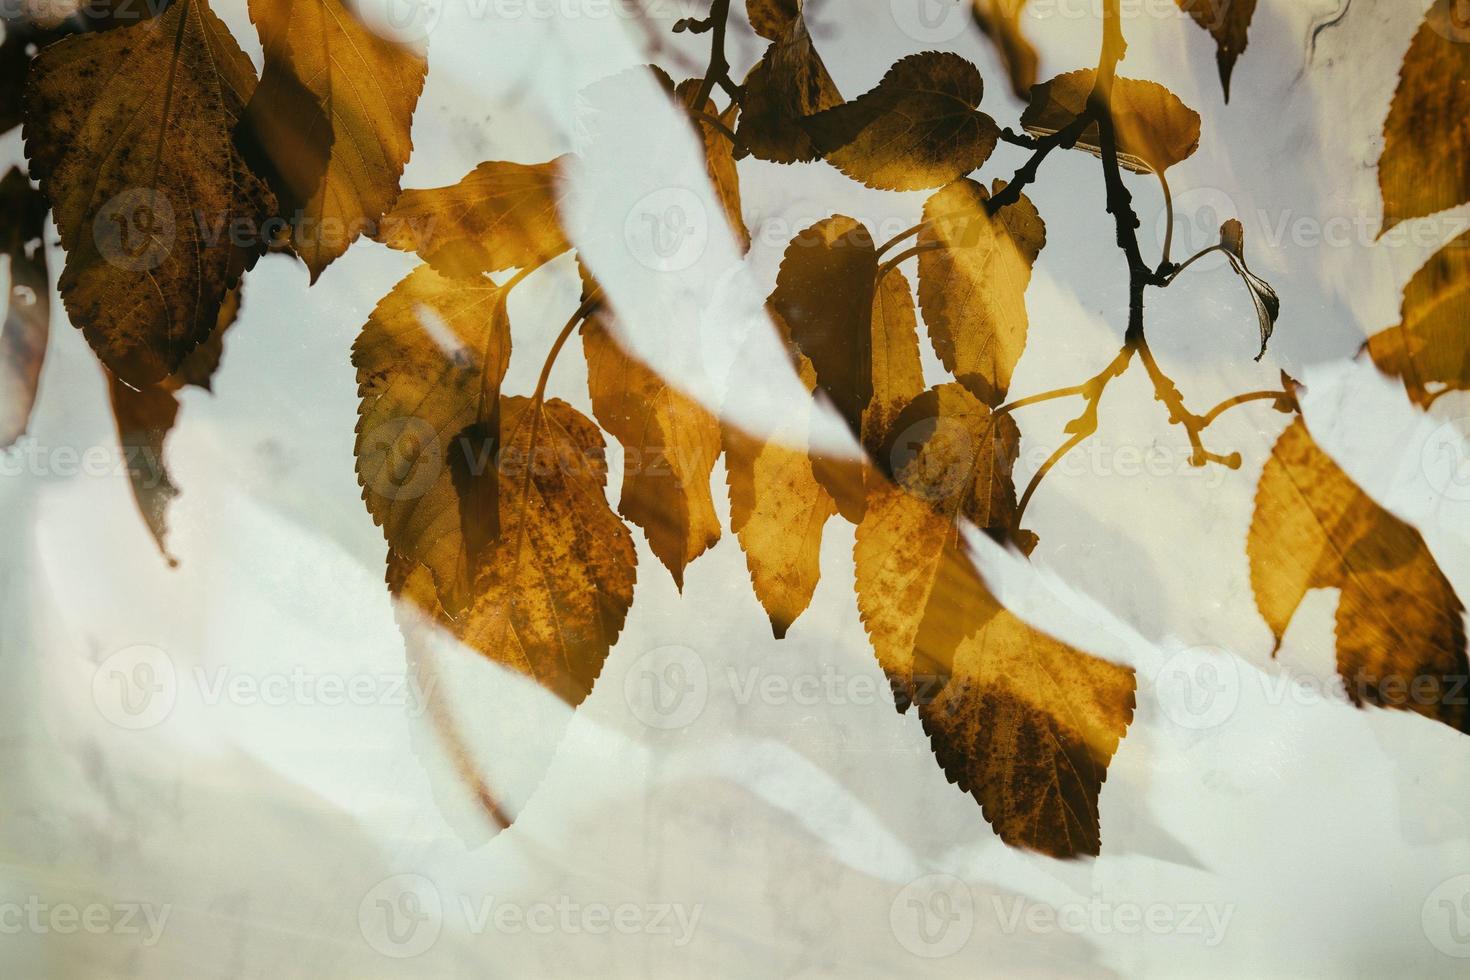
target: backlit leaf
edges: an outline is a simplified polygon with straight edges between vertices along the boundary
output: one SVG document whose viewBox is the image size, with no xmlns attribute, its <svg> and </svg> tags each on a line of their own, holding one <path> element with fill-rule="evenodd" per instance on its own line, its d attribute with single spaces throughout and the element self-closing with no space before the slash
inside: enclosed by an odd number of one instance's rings
<svg viewBox="0 0 1470 980">
<path fill-rule="evenodd" d="M 1025 296 L 1035 262 L 1046 241 L 1045 225 L 1032 202 L 1025 195 L 992 218 L 985 209 L 990 196 L 981 184 L 964 179 L 942 189 L 929 198 L 924 207 L 925 226 L 919 237 L 920 244 L 935 243 L 945 246 L 919 253 L 919 300 L 934 348 L 945 368 L 982 401 L 998 407 L 1008 391 L 1014 369 L 1025 348 L 1028 324 Z M 1004 182 L 996 181 L 996 192 L 1004 187 Z"/>
<path fill-rule="evenodd" d="M 1470 43 L 1466 43 L 1463 9 L 1456 0 L 1436 0 L 1412 42 L 1401 69 L 1399 83 L 1384 124 L 1384 147 L 1379 163 L 1379 181 L 1384 203 L 1383 232 L 1405 220 L 1430 215 L 1470 200 Z"/>
<path fill-rule="evenodd" d="M 3 328 L 0 332 L 0 449 L 8 448 L 25 433 L 35 401 L 48 343 L 50 315 L 50 288 L 43 235 L 45 218 L 49 206 L 43 195 L 32 187 L 20 168 L 11 168 L 0 183 L 0 244 L 8 260 L 9 287 Z"/>
<path fill-rule="evenodd" d="M 1470 257 L 1470 232 L 1465 232 L 1432 257 L 1411 279 L 1403 295 L 1401 324 L 1381 332 L 1368 340 L 1368 350 L 1379 369 L 1401 378 L 1412 398 L 1424 405 L 1438 388 L 1470 389 Z"/>
<path fill-rule="evenodd" d="M 352 348 L 360 399 L 356 446 L 357 474 L 369 512 L 382 527 L 390 548 L 408 560 L 426 565 L 433 574 L 446 610 L 456 616 L 467 601 L 477 559 L 498 529 L 496 458 L 500 385 L 509 362 L 510 339 L 505 290 L 484 278 L 450 278 L 421 265 L 380 301 Z"/>
<path fill-rule="evenodd" d="M 1236 62 L 1247 46 L 1249 28 L 1254 12 L 1257 0 L 1177 0 L 1180 9 L 1188 13 L 1197 23 L 1211 34 L 1217 45 L 1217 64 L 1226 102 L 1229 102 L 1231 77 Z"/>
<path fill-rule="evenodd" d="M 806 129 L 827 160 L 847 175 L 871 187 L 893 190 L 913 190 L 941 186 L 980 167 L 994 150 L 1000 130 L 987 114 L 977 111 L 984 87 L 976 66 L 952 53 L 926 52 L 903 58 L 892 66 L 878 86 L 854 100 L 826 110 L 805 121 Z"/>
<path fill-rule="evenodd" d="M 383 218 L 376 238 L 394 249 L 416 252 L 442 274 L 453 276 L 476 276 L 481 273 L 539 266 L 572 247 L 560 227 L 558 214 L 559 174 L 565 158 L 558 159 L 533 165 L 496 161 L 482 163 L 456 184 L 448 187 L 404 190 L 392 211 Z"/>
<path fill-rule="evenodd" d="M 734 146 L 728 138 L 706 122 L 693 117 L 694 125 L 704 144 L 707 171 L 733 233 L 742 252 L 749 251 L 750 235 L 742 214 L 739 178 L 734 155 Z M 738 124 L 739 105 L 732 102 L 723 113 L 716 113 L 714 103 L 708 99 L 700 111 L 714 116 L 729 129 L 734 130 Z M 698 93 L 699 81 L 692 79 L 678 84 L 677 94 L 687 107 L 694 111 L 693 100 Z"/>
<path fill-rule="evenodd" d="M 610 334 L 604 313 L 588 318 L 581 332 L 588 366 L 588 386 L 595 418 L 624 448 L 624 475 L 619 510 L 626 519 L 644 529 L 652 551 L 669 570 L 681 590 L 685 566 L 718 541 L 721 531 L 712 501 L 711 472 L 721 452 L 720 424 L 711 414 L 625 350 Z"/>
<path fill-rule="evenodd" d="M 475 587 L 476 600 L 465 616 L 464 640 L 497 662 L 526 674 L 572 705 L 580 704 L 590 691 L 632 603 L 637 560 L 630 533 L 608 505 L 605 495 L 606 472 L 602 435 L 594 424 L 564 402 L 555 399 L 540 405 L 528 398 L 502 396 L 500 413 L 502 438 L 499 503 L 499 534 L 491 544 Z"/>
<path fill-rule="evenodd" d="M 1163 171 L 1189 157 L 1197 149 L 1200 137 L 1200 117 L 1161 84 L 1118 77 L 1113 88 L 1113 109 L 1120 165 L 1137 173 Z M 1096 71 L 1088 69 L 1066 73 L 1033 88 L 1030 104 L 1021 117 L 1022 126 L 1034 136 L 1046 136 L 1064 130 L 1084 110 L 1095 82 Z M 1100 156 L 1100 134 L 1096 123 L 1088 126 L 1076 143 L 1076 147 Z"/>
<path fill-rule="evenodd" d="M 266 59 L 262 79 L 247 110 L 246 125 L 254 131 L 260 150 L 274 162 L 273 172 L 295 177 L 273 183 L 282 214 L 291 226 L 291 246 L 307 265 L 313 280 L 363 232 L 370 232 L 398 197 L 400 176 L 412 150 L 411 123 L 427 70 L 424 56 L 373 32 L 340 0 L 250 0 L 250 17 L 259 27 Z M 302 91 L 307 92 L 320 111 L 299 115 Z M 270 124 L 282 107 L 293 128 Z M 324 157 L 326 165 L 317 182 L 299 179 L 319 168 Z M 288 93 L 283 107 L 276 103 L 277 92 Z"/>
<path fill-rule="evenodd" d="M 67 261 L 59 285 L 68 312 L 106 365 L 124 381 L 139 387 L 171 374 L 213 330 L 226 295 L 263 249 L 258 231 L 273 208 L 270 192 L 246 167 L 232 141 L 232 132 L 255 85 L 254 68 L 204 0 L 180 0 L 157 18 L 107 32 L 73 35 L 42 50 L 33 64 L 25 100 L 25 144 L 31 168 L 51 202 Z M 98 96 L 99 79 L 107 79 L 105 94 Z M 246 228 L 244 241 L 233 229 Z"/>
<path fill-rule="evenodd" d="M 1248 542 L 1252 585 L 1258 607 L 1279 642 L 1298 606 L 1311 588 L 1340 589 L 1336 620 L 1338 669 L 1352 702 L 1413 711 L 1464 731 L 1470 720 L 1464 697 L 1470 667 L 1467 663 L 1463 605 L 1417 531 L 1371 501 L 1315 443 L 1299 418 L 1279 438 L 1261 476 Z"/>
</svg>

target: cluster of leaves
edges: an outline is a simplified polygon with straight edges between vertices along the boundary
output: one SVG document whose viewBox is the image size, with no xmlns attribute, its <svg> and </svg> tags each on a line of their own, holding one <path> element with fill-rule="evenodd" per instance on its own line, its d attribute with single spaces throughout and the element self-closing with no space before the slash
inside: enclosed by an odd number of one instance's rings
<svg viewBox="0 0 1470 980">
<path fill-rule="evenodd" d="M 759 436 L 731 426 L 631 354 L 618 338 L 630 333 L 580 260 L 582 300 L 554 341 L 531 393 L 503 390 L 511 355 L 509 296 L 524 279 L 576 248 L 559 219 L 565 156 L 538 164 L 485 161 L 453 186 L 399 191 L 426 60 L 367 31 L 338 0 L 251 0 L 266 60 L 260 78 L 205 0 L 177 0 L 155 18 L 25 48 L 23 111 L 28 158 L 39 192 L 17 171 L 3 181 L 14 288 L 4 339 L 15 384 L 0 417 L 10 441 L 25 428 L 45 343 L 47 282 L 39 229 L 49 206 L 66 252 L 61 297 L 107 371 L 121 439 L 160 453 L 184 384 L 208 385 L 239 307 L 241 278 L 267 248 L 297 254 L 314 280 L 362 232 L 423 262 L 380 300 L 352 349 L 361 400 L 355 450 L 364 502 L 387 539 L 387 581 L 411 638 L 424 619 L 575 706 L 589 695 L 632 604 L 637 573 L 631 523 L 675 580 L 722 536 L 710 478 L 724 456 L 733 530 L 776 637 L 784 636 L 813 599 L 823 531 L 834 516 L 856 524 L 856 591 L 863 622 L 901 711 L 916 710 L 948 778 L 973 795 L 1002 839 L 1061 857 L 1099 852 L 1098 796 L 1110 761 L 1133 716 L 1135 673 L 1071 647 L 1019 620 L 988 591 L 971 544 L 977 533 L 1029 555 L 1038 537 L 1022 525 L 1027 503 L 1051 466 L 1096 430 L 1102 390 L 1138 358 L 1200 465 L 1240 463 L 1205 449 L 1202 434 L 1225 409 L 1258 399 L 1295 414 L 1295 385 L 1239 396 L 1206 413 L 1191 412 L 1148 348 L 1143 322 L 1145 289 L 1166 287 L 1192 263 L 1141 258 L 1125 172 L 1158 177 L 1196 150 L 1201 120 L 1161 84 L 1116 76 L 1124 48 L 1117 0 L 1107 0 L 1100 64 L 1035 84 L 1036 53 L 1019 33 L 1019 0 L 973 0 L 974 19 L 995 44 L 1026 109 L 1015 132 L 983 113 L 981 73 L 957 54 L 926 52 L 899 59 L 865 94 L 845 99 L 825 67 L 796 0 L 746 0 L 750 25 L 770 46 L 737 84 L 724 55 L 730 0 L 676 29 L 711 36 L 710 70 L 678 85 L 655 67 L 651 75 L 685 114 L 735 238 L 748 249 L 737 160 L 826 163 L 869 188 L 929 192 L 919 225 L 882 244 L 857 220 L 836 214 L 802 231 L 788 246 L 767 308 L 797 377 L 844 421 L 864 453 L 856 462 L 807 451 L 809 412 Z M 1416 532 L 1375 506 L 1320 452 L 1298 419 L 1279 440 L 1261 482 L 1248 550 L 1258 603 L 1278 638 L 1308 588 L 1341 587 L 1339 665 L 1363 701 L 1414 709 L 1463 727 L 1462 709 L 1397 703 L 1376 681 L 1391 674 L 1466 674 L 1461 606 Z M 1046 243 L 1046 221 L 1024 191 L 1056 149 L 1079 149 L 1099 157 L 1132 287 L 1127 338 L 1115 359 L 1082 384 L 1007 401 L 1028 332 L 1025 291 Z M 1397 168 L 1434 98 L 1464 101 L 1464 88 L 1416 62 L 1451 58 L 1420 34 L 1391 117 L 1383 180 L 1393 220 L 1425 213 L 1425 185 L 1464 183 L 1465 162 L 1436 161 L 1436 181 L 1409 180 Z M 1450 252 L 1417 292 L 1412 284 L 1398 339 L 1375 338 L 1374 357 L 1418 383 L 1428 370 L 1412 337 L 1437 328 L 1441 293 L 1460 284 Z M 1013 477 L 1021 436 L 1013 413 L 1030 404 L 1074 396 L 1084 403 L 1064 443 L 1019 495 Z M 1226 89 L 1255 4 L 1178 0 L 1216 39 Z M 1263 352 L 1280 311 L 1274 290 L 1246 267 L 1242 226 L 1231 220 L 1212 249 L 1226 254 L 1256 302 Z M 554 360 L 580 331 L 594 421 L 546 391 Z M 140 504 L 162 548 L 171 484 L 137 482 Z M 1031 152 L 1008 179 L 974 179 L 1003 139 Z M 616 512 L 607 500 L 604 430 L 628 458 Z M 199 221 L 163 221 L 200 212 L 273 235 L 210 237 Z M 920 323 L 949 377 L 930 385 L 920 365 Z M 139 242 L 108 235 L 113 222 L 138 230 Z M 917 256 L 917 291 L 900 265 Z"/>
</svg>

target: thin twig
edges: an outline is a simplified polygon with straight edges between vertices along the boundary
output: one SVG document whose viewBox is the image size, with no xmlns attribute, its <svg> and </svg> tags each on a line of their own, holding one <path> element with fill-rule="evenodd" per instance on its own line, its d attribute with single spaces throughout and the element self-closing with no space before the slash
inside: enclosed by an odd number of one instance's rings
<svg viewBox="0 0 1470 980">
<path fill-rule="evenodd" d="M 728 17 L 732 0 L 712 0 L 710 15 L 706 21 L 691 24 L 689 29 L 699 32 L 712 29 L 711 50 L 709 65 L 693 103 L 697 107 L 704 106 L 715 86 L 720 80 L 727 77 L 729 68 L 724 49 Z"/>
<path fill-rule="evenodd" d="M 1201 417 L 1201 428 L 1207 428 L 1222 414 L 1232 408 L 1244 404 L 1256 401 L 1269 399 L 1274 400 L 1289 399 L 1293 397 L 1290 392 L 1282 390 L 1265 390 L 1244 393 L 1232 397 L 1220 403 Z"/>
<path fill-rule="evenodd" d="M 713 128 L 727 139 L 734 149 L 744 154 L 749 154 L 750 150 L 723 121 L 716 116 L 707 112 L 696 110 L 690 110 L 691 115 Z"/>
</svg>

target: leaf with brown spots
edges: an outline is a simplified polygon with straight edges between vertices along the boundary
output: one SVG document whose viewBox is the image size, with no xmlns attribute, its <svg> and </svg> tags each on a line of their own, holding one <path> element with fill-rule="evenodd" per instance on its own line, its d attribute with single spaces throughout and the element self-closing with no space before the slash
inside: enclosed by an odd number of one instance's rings
<svg viewBox="0 0 1470 980">
<path fill-rule="evenodd" d="M 983 91 L 982 78 L 973 64 L 952 53 L 924 52 L 898 60 L 875 88 L 852 101 L 823 111 L 803 123 L 825 158 L 845 174 L 871 187 L 892 190 L 914 190 L 941 186 L 980 167 L 992 154 L 1001 132 L 990 116 L 977 110 Z"/>
<path fill-rule="evenodd" d="M 497 161 L 483 162 L 454 186 L 404 191 L 393 210 L 382 220 L 376 239 L 393 248 L 416 252 L 439 272 L 450 276 L 473 277 L 483 273 L 539 266 L 572 247 L 561 229 L 558 212 L 560 174 L 565 156 L 544 163 L 532 165 Z"/>
<path fill-rule="evenodd" d="M 265 59 L 261 82 L 247 107 L 242 137 L 259 172 L 270 175 L 282 216 L 289 226 L 290 246 L 308 266 L 312 282 L 364 232 L 370 233 L 399 196 L 399 180 L 412 149 L 410 128 L 427 69 L 423 55 L 375 34 L 340 0 L 250 0 L 249 11 L 260 32 Z"/>
<path fill-rule="evenodd" d="M 102 33 L 79 34 L 44 48 L 35 59 L 26 91 L 24 137 L 31 168 L 51 202 L 66 258 L 59 286 L 67 311 L 103 361 L 120 378 L 136 387 L 164 379 L 213 331 L 227 294 L 264 248 L 256 233 L 274 208 L 268 188 L 249 171 L 232 141 L 233 130 L 256 84 L 252 65 L 204 0 L 180 0 L 157 18 Z M 231 227 L 253 230 L 241 241 Z"/>
<path fill-rule="evenodd" d="M 500 455 L 499 532 L 488 548 L 474 589 L 476 600 L 465 616 L 464 640 L 497 662 L 526 674 L 573 706 L 581 703 L 590 691 L 631 607 L 636 573 L 636 555 L 630 533 L 606 502 L 603 437 L 595 425 L 563 401 L 501 396 L 502 451 Z"/>
<path fill-rule="evenodd" d="M 801 7 L 800 0 L 746 0 L 747 16 L 753 30 L 760 36 L 773 41 L 781 38 L 801 15 Z"/>
<path fill-rule="evenodd" d="M 0 451 L 11 446 L 25 433 L 35 401 L 48 344 L 50 316 L 50 289 L 43 233 L 48 204 L 44 196 L 32 187 L 21 169 L 12 167 L 0 182 L 0 219 L 3 223 L 3 250 L 8 259 L 9 291 L 3 328 L 0 332 Z"/>
<path fill-rule="evenodd" d="M 1165 87 L 1153 82 L 1118 77 L 1112 90 L 1112 105 L 1120 165 L 1136 173 L 1161 172 L 1191 156 L 1198 147 L 1200 136 L 1200 117 Z M 1047 136 L 1063 130 L 1083 112 L 1095 83 L 1096 71 L 1089 69 L 1065 73 L 1032 89 L 1031 101 L 1021 118 L 1021 125 L 1033 136 Z M 1100 157 L 1100 133 L 1095 122 L 1085 129 L 1075 146 Z"/>
<path fill-rule="evenodd" d="M 1408 393 L 1419 405 L 1428 405 L 1439 391 L 1470 389 L 1470 269 L 1470 232 L 1463 233 L 1431 258 L 1411 279 L 1403 295 L 1401 323 L 1370 338 L 1366 346 L 1378 369 L 1402 379 Z"/>
<path fill-rule="evenodd" d="M 670 572 L 681 591 L 686 566 L 720 539 L 721 528 L 713 506 L 710 474 L 721 452 L 720 424 L 715 417 L 629 353 L 611 335 L 606 311 L 589 317 L 581 331 L 588 368 L 588 386 L 595 418 L 624 446 L 624 474 L 619 511 L 627 520 L 644 529 L 651 549 Z"/>
<path fill-rule="evenodd" d="M 1384 145 L 1379 164 L 1379 182 L 1384 203 L 1383 232 L 1403 221 L 1430 215 L 1470 200 L 1470 33 L 1457 0 L 1435 0 L 1410 46 L 1402 66 L 1399 82 L 1384 125 Z"/>
<path fill-rule="evenodd" d="M 1229 102 L 1231 77 L 1237 60 L 1247 47 L 1248 31 L 1255 9 L 1257 0 L 1177 0 L 1180 9 L 1190 14 L 1196 23 L 1210 33 L 1217 45 L 1217 64 L 1225 101 Z"/>
<path fill-rule="evenodd" d="M 1020 437 L 1010 417 L 995 419 L 988 408 L 959 384 L 949 383 L 920 395 L 896 420 L 886 457 L 893 482 L 874 481 L 854 549 L 859 610 L 878 659 L 891 681 L 900 711 L 915 703 L 938 759 L 952 782 L 976 797 L 986 818 L 1005 841 L 1061 857 L 1099 853 L 1097 802 L 1108 763 L 1132 717 L 1135 684 L 1132 671 L 1086 655 L 1027 626 L 995 602 L 971 560 L 960 529 L 967 523 L 1001 539 L 1009 535 L 1017 507 L 1011 477 Z"/>
<path fill-rule="evenodd" d="M 986 208 L 990 196 L 981 184 L 965 179 L 940 189 L 924 205 L 925 225 L 919 236 L 919 244 L 940 246 L 919 253 L 919 301 L 934 349 L 947 370 L 981 400 L 996 408 L 1004 400 L 1015 368 L 1025 348 L 1028 326 L 1025 298 L 1034 265 L 1046 241 L 1045 223 L 1026 195 L 991 218 Z M 998 180 L 993 187 L 998 192 L 1006 185 Z"/>
<path fill-rule="evenodd" d="M 842 98 L 812 42 L 803 17 L 795 16 L 782 35 L 773 42 L 745 79 L 742 109 L 737 132 L 738 139 L 759 159 L 780 163 L 807 162 L 815 159 L 821 154 L 802 123 L 807 117 L 842 103 Z"/>
<path fill-rule="evenodd" d="M 1257 605 L 1279 643 L 1292 617 L 1309 589 L 1340 589 L 1336 620 L 1338 669 L 1352 702 L 1413 711 L 1463 731 L 1470 721 L 1463 693 L 1470 678 L 1462 604 L 1417 531 L 1371 501 L 1316 444 L 1299 418 L 1278 438 L 1261 476 L 1248 541 L 1252 585 Z"/>
<path fill-rule="evenodd" d="M 497 452 L 500 387 L 511 356 L 507 292 L 486 278 L 453 279 L 421 265 L 380 301 L 352 348 L 360 399 L 356 446 L 357 470 L 364 501 L 391 548 L 407 560 L 425 565 L 434 575 L 444 607 L 454 616 L 468 603 L 477 560 L 496 532 Z"/>
</svg>

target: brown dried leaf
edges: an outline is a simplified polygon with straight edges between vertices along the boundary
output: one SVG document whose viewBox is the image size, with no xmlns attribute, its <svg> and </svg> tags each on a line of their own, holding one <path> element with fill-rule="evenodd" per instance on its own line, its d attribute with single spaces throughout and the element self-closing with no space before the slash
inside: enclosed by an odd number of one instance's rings
<svg viewBox="0 0 1470 980">
<path fill-rule="evenodd" d="M 1419 533 L 1371 501 L 1314 442 L 1300 418 L 1279 437 L 1260 479 L 1248 542 L 1252 584 L 1257 605 L 1279 643 L 1297 607 L 1311 588 L 1341 589 L 1337 615 L 1338 668 L 1352 702 L 1413 711 L 1464 731 L 1470 719 L 1463 694 L 1470 676 L 1461 601 L 1440 570 Z"/>
<path fill-rule="evenodd" d="M 269 190 L 248 169 L 230 138 L 255 85 L 254 68 L 204 0 L 181 0 L 156 18 L 106 32 L 76 35 L 44 48 L 34 61 L 25 96 L 25 144 L 31 168 L 51 202 L 67 260 L 59 285 L 66 309 L 106 365 L 124 381 L 137 387 L 166 378 L 215 327 L 226 295 L 264 248 L 259 240 L 239 241 L 231 226 L 260 229 L 274 207 Z"/>
<path fill-rule="evenodd" d="M 1156 83 L 1119 77 L 1113 87 L 1113 109 L 1120 165 L 1136 173 L 1160 172 L 1189 157 L 1199 147 L 1200 117 L 1165 87 Z M 1096 71 L 1088 69 L 1063 74 L 1033 88 L 1029 105 L 1021 117 L 1021 125 L 1034 136 L 1046 136 L 1064 130 L 1084 110 L 1095 82 Z M 1095 122 L 1084 131 L 1075 146 L 1100 157 L 1100 132 Z"/>
<path fill-rule="evenodd" d="M 773 41 L 782 38 L 801 15 L 800 0 L 746 0 L 747 15 L 753 30 L 760 36 Z"/>
<path fill-rule="evenodd" d="M 1178 5 L 1214 38 L 1217 48 L 1217 64 L 1226 102 L 1229 102 L 1231 77 L 1236 62 L 1247 46 L 1249 26 L 1258 0 L 1177 0 Z"/>
<path fill-rule="evenodd" d="M 1384 125 L 1384 146 L 1379 165 L 1379 181 L 1384 203 L 1383 232 L 1405 220 L 1430 215 L 1470 200 L 1470 42 L 1457 0 L 1436 0 L 1413 40 L 1402 66 L 1399 84 Z"/>
<path fill-rule="evenodd" d="M 804 126 L 825 158 L 845 174 L 871 187 L 892 190 L 914 190 L 941 186 L 980 167 L 992 153 L 999 138 L 999 128 L 989 116 L 977 110 L 984 89 L 976 66 L 953 53 L 925 52 L 898 60 L 876 87 L 855 100 L 830 108 L 806 120 Z"/>
<path fill-rule="evenodd" d="M 803 120 L 818 112 L 842 104 L 842 98 L 812 42 L 803 19 L 797 15 L 783 34 L 773 42 L 745 79 L 743 101 L 737 136 L 758 159 L 781 163 L 810 162 L 821 154 L 803 126 Z"/>
<path fill-rule="evenodd" d="M 1470 232 L 1465 232 L 1432 257 L 1411 279 L 1403 295 L 1401 324 L 1371 336 L 1366 346 L 1378 369 L 1401 378 L 1412 399 L 1425 406 L 1441 387 L 1458 390 L 1470 389 L 1470 338 L 1465 329 L 1470 320 Z"/>
<path fill-rule="evenodd" d="M 499 502 L 499 534 L 490 545 L 474 589 L 476 600 L 464 617 L 464 640 L 497 662 L 528 675 L 573 706 L 579 704 L 590 691 L 632 603 L 637 559 L 630 533 L 608 505 L 605 495 L 606 472 L 602 436 L 596 425 L 565 403 L 554 399 L 539 405 L 529 398 L 501 396 L 502 445 Z"/>
<path fill-rule="evenodd" d="M 1046 241 L 1045 223 L 1026 195 L 991 218 L 985 208 L 990 196 L 981 184 L 963 179 L 942 189 L 929 198 L 924 207 L 925 226 L 919 237 L 919 244 L 935 243 L 945 246 L 919 254 L 919 301 L 933 346 L 945 368 L 981 400 L 995 408 L 1005 399 L 1015 367 L 1025 348 L 1028 324 L 1025 296 L 1035 262 Z M 998 192 L 1006 185 L 998 180 L 993 187 Z"/>
<path fill-rule="evenodd" d="M 458 183 L 447 187 L 404 190 L 393 210 L 382 219 L 376 238 L 392 248 L 416 252 L 444 275 L 474 277 L 482 273 L 539 266 L 571 248 L 559 224 L 560 171 L 567 157 L 533 165 L 494 161 L 482 163 Z"/>
<path fill-rule="evenodd" d="M 43 232 L 48 203 L 43 194 L 32 188 L 23 171 L 12 167 L 0 182 L 0 219 L 3 223 L 3 250 L 8 259 L 9 291 L 3 328 L 0 332 L 0 451 L 13 445 L 25 433 L 35 401 L 48 343 L 50 315 L 50 289 Z"/>
<path fill-rule="evenodd" d="M 681 591 L 685 567 L 719 540 L 721 528 L 713 506 L 710 474 L 722 450 L 719 420 L 629 353 L 611 336 L 604 313 L 589 317 L 581 331 L 588 368 L 588 386 L 595 418 L 624 448 L 624 474 L 619 511 L 627 520 L 644 529 L 651 549 L 670 572 Z"/>
<path fill-rule="evenodd" d="M 446 610 L 456 616 L 467 602 L 478 559 L 498 529 L 496 464 L 500 388 L 511 354 L 506 290 L 483 278 L 449 278 L 421 265 L 380 301 L 352 348 L 360 399 L 356 446 L 357 474 L 369 512 L 382 527 L 390 548 L 411 562 L 425 564 L 433 574 Z"/>
</svg>

